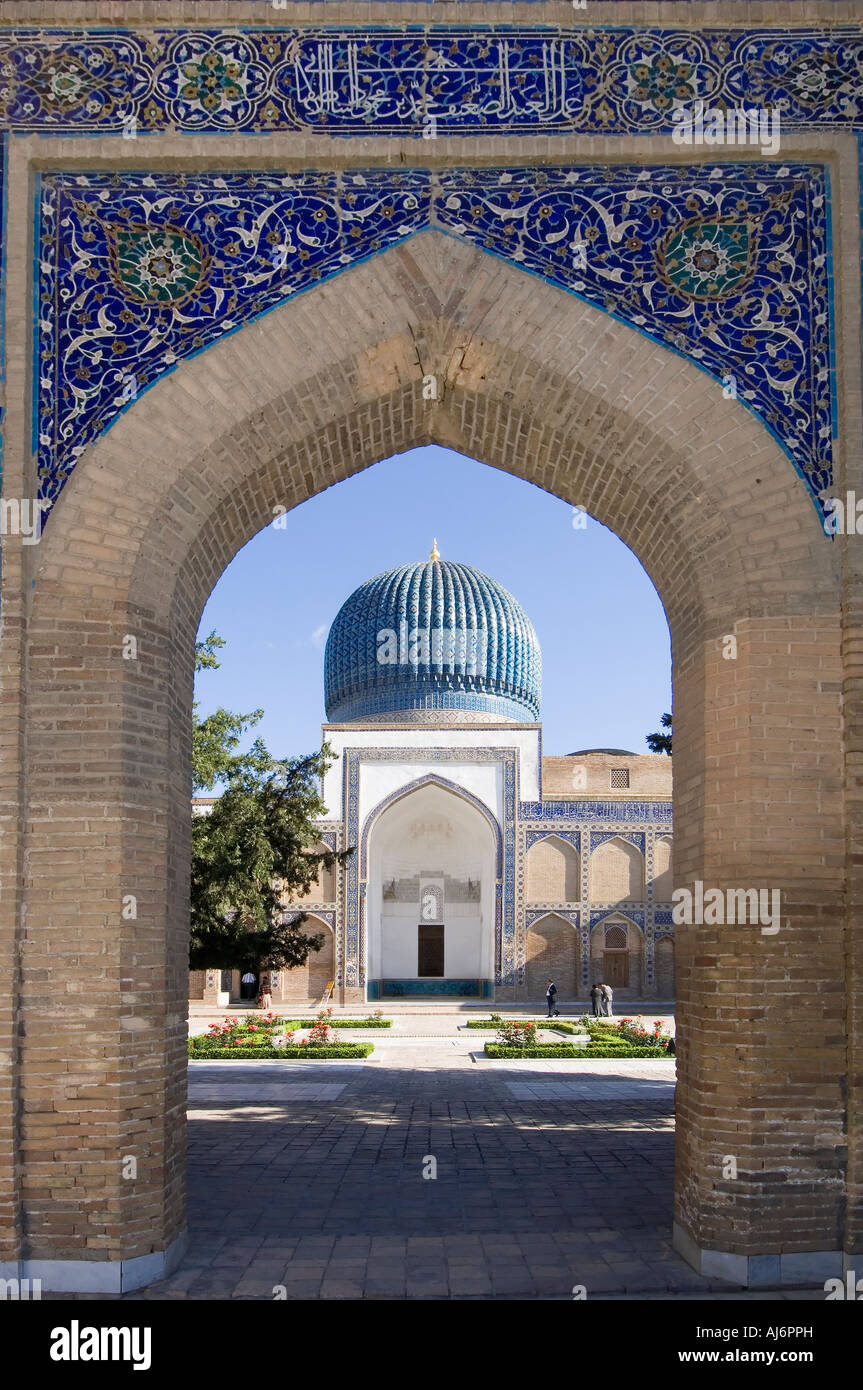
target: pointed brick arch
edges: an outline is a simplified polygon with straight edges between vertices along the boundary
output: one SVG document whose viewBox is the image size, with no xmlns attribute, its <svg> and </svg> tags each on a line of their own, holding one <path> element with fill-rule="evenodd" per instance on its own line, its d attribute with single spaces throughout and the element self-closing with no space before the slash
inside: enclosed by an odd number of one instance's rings
<svg viewBox="0 0 863 1390">
<path fill-rule="evenodd" d="M 148 1279 L 141 1257 L 175 1258 L 182 1240 L 189 761 L 193 640 L 204 601 L 233 554 L 282 507 L 292 507 L 361 468 L 422 443 L 438 442 L 537 484 L 609 525 L 636 552 L 659 590 L 672 633 L 675 695 L 675 879 L 781 887 L 789 924 L 768 947 L 746 927 L 682 931 L 676 946 L 681 1019 L 677 1206 L 678 1240 L 697 1264 L 703 1250 L 729 1252 L 743 1262 L 781 1248 L 838 1250 L 834 1185 L 820 1180 L 843 1146 L 841 1003 L 837 993 L 810 1037 L 824 1076 L 824 1119 L 816 1141 L 785 1097 L 776 1113 L 795 1136 L 796 1189 L 808 1193 L 811 1235 L 801 1237 L 779 1197 L 760 1202 L 766 1053 L 744 1037 L 719 983 L 730 959 L 743 995 L 759 995 L 771 1030 L 794 1026 L 799 1003 L 781 987 L 764 999 L 763 978 L 816 978 L 819 960 L 837 961 L 841 948 L 840 657 L 835 562 L 801 482 L 768 431 L 703 373 L 600 311 L 450 238 L 428 231 L 323 285 L 182 364 L 129 410 L 80 460 L 45 533 L 21 611 L 29 645 L 20 677 L 22 770 L 8 793 L 21 833 L 19 914 L 34 948 L 15 987 L 21 1038 L 21 1165 L 38 1142 L 25 1103 L 60 1082 L 50 1050 L 61 1017 L 68 1052 L 88 1041 L 118 1061 L 122 1084 L 98 1094 L 86 1119 L 64 1111 L 64 1149 L 108 1154 L 92 1185 L 106 1215 L 93 1229 L 106 1278 Z M 72 1203 L 18 1192 L 29 1257 L 74 1262 L 84 1246 L 72 1226 L 82 1198 Z M 108 997 L 94 1018 L 70 1001 L 64 982 L 83 976 L 80 932 L 97 936 Z M 724 1132 L 718 1116 L 733 1122 L 741 1173 L 733 1231 L 717 1164 Z M 143 1176 L 134 1193 L 121 1183 L 114 1153 L 139 1152 Z M 121 898 L 136 894 L 137 921 L 120 918 Z M 721 638 L 736 634 L 737 658 L 723 660 Z M 122 659 L 123 638 L 138 640 L 137 660 Z M 423 376 L 437 380 L 437 400 L 424 399 Z M 811 808 L 820 814 L 818 847 L 812 845 Z M 51 959 L 50 990 L 34 964 Z M 709 1003 L 720 1009 L 715 1027 L 704 1025 Z M 780 815 L 775 788 L 788 790 Z"/>
</svg>

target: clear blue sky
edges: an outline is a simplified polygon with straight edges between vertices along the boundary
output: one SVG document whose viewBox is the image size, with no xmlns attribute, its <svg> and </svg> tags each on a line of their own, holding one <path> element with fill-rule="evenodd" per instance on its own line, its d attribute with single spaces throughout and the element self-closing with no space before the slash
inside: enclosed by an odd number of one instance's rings
<svg viewBox="0 0 863 1390">
<path fill-rule="evenodd" d="M 265 528 L 238 553 L 213 591 L 202 616 L 201 636 L 214 628 L 227 640 L 218 670 L 200 673 L 196 689 L 202 714 L 221 704 L 237 712 L 262 707 L 266 716 L 257 730 L 275 756 L 294 756 L 318 748 L 323 718 L 323 653 L 327 630 L 343 602 L 360 583 L 385 569 L 427 558 L 435 536 L 443 558 L 471 564 L 498 580 L 521 602 L 536 628 L 543 654 L 543 745 L 546 755 L 608 745 L 646 753 L 645 734 L 660 727 L 660 715 L 670 707 L 670 642 L 664 612 L 655 589 L 636 557 L 608 530 L 590 518 L 584 530 L 572 528 L 573 508 L 538 487 L 445 449 L 429 445 L 383 461 L 311 499 L 287 515 L 284 529 Z"/>
</svg>

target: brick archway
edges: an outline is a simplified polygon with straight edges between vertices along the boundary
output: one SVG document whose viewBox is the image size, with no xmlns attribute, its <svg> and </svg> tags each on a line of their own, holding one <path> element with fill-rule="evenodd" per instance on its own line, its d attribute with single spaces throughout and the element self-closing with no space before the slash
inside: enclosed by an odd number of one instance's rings
<svg viewBox="0 0 863 1390">
<path fill-rule="evenodd" d="M 842 1263 L 844 1204 L 842 923 L 839 602 L 833 557 L 802 484 L 767 430 L 701 372 L 597 310 L 461 243 L 428 231 L 319 287 L 184 363 L 158 384 L 83 455 L 43 537 L 28 603 L 19 817 L 26 947 L 18 992 L 21 1120 L 9 1251 L 44 1265 L 47 1280 L 101 1278 L 103 1289 L 153 1280 L 182 1251 L 189 760 L 193 641 L 203 603 L 232 555 L 282 507 L 292 507 L 361 468 L 416 445 L 436 441 L 532 481 L 609 524 L 643 561 L 666 605 L 674 651 L 676 883 L 781 887 L 786 925 L 771 938 L 748 926 L 681 929 L 677 950 L 680 1021 L 676 1219 L 679 1248 L 701 1269 L 756 1281 L 809 1256 Z M 28 1182 L 39 1101 L 59 1087 L 65 1103 L 56 1131 L 56 1163 L 68 1166 L 68 1200 Z M 137 1182 L 123 1182 L 118 1155 L 139 1157 Z M 793 1203 L 769 1178 L 792 1165 Z M 99 1148 L 91 1176 L 76 1175 L 82 1153 Z M 735 1152 L 739 1178 L 722 1181 L 722 1157 Z M 835 987 L 800 1018 L 826 974 Z M 70 1056 L 86 1062 L 87 1079 L 60 1070 Z M 817 1128 L 810 1115 L 814 1072 L 821 1097 Z M 737 638 L 736 659 L 723 658 L 725 635 Z M 124 659 L 125 636 L 137 639 L 135 660 Z M 802 1194 L 810 1217 L 805 1230 L 796 1217 Z M 135 897 L 135 920 L 121 916 L 128 895 Z M 773 1080 L 780 1057 L 787 1084 Z"/>
</svg>

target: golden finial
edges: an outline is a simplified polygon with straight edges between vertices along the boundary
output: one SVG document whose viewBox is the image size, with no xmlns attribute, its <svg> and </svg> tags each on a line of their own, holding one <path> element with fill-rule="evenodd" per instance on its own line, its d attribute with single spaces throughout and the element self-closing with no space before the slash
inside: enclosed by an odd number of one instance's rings
<svg viewBox="0 0 863 1390">
<path fill-rule="evenodd" d="M 432 550 L 429 557 L 431 561 L 436 561 L 441 559 L 440 554 L 437 547 L 436 537 L 433 541 L 433 545 Z"/>
</svg>

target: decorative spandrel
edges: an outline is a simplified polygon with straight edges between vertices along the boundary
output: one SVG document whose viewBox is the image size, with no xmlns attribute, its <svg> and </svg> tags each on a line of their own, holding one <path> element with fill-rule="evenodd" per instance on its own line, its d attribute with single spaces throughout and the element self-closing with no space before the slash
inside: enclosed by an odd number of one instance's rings
<svg viewBox="0 0 863 1390">
<path fill-rule="evenodd" d="M 42 177 L 39 261 L 39 469 L 41 498 L 53 504 L 81 452 L 141 393 L 182 360 L 303 290 L 430 226 L 488 251 L 591 303 L 695 363 L 759 416 L 791 458 L 819 507 L 832 486 L 832 381 L 828 239 L 829 182 L 823 165 L 758 163 L 703 167 L 586 166 L 539 169 L 371 170 L 346 173 L 47 173 Z"/>
</svg>

